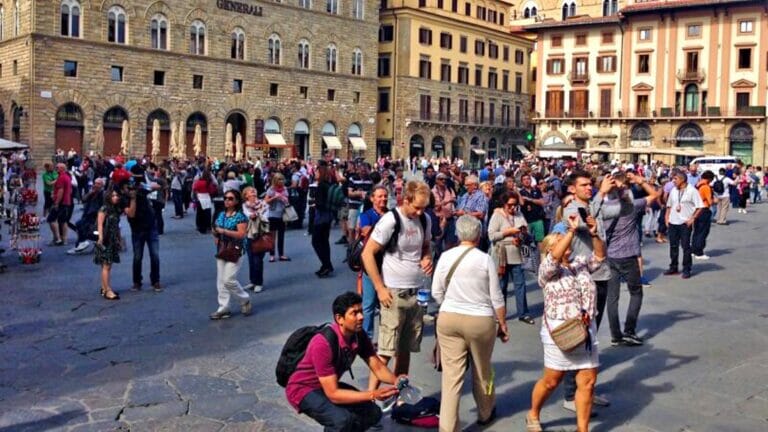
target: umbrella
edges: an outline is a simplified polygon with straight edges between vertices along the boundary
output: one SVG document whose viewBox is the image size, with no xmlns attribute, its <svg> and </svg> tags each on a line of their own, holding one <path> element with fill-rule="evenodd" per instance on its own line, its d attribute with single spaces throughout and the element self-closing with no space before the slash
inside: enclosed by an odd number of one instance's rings
<svg viewBox="0 0 768 432">
<path fill-rule="evenodd" d="M 194 155 L 197 156 L 202 153 L 202 129 L 200 124 L 196 124 L 195 126 L 193 142 L 194 150 Z"/>
<path fill-rule="evenodd" d="M 128 120 L 123 120 L 122 124 L 121 141 L 121 148 L 120 150 L 123 155 L 129 155 L 129 137 L 130 133 L 129 128 L 129 124 Z"/>
<path fill-rule="evenodd" d="M 232 140 L 232 136 L 233 128 L 231 123 L 227 123 L 225 133 L 225 158 L 227 157 L 231 157 L 233 152 L 232 151 L 232 147 L 233 145 Z"/>
<path fill-rule="evenodd" d="M 103 128 L 102 124 L 99 124 L 96 129 L 94 133 L 92 148 L 93 151 L 98 151 L 103 153 L 104 141 Z"/>
<path fill-rule="evenodd" d="M 178 151 L 178 141 L 176 123 L 171 121 L 170 141 L 169 146 L 169 157 L 173 157 L 177 155 Z"/>
<path fill-rule="evenodd" d="M 6 151 L 23 150 L 29 148 L 28 145 L 12 141 L 0 138 L 0 151 Z"/>
<path fill-rule="evenodd" d="M 178 158 L 186 158 L 187 154 L 186 126 L 184 122 L 179 122 L 178 149 Z"/>
<path fill-rule="evenodd" d="M 239 131 L 236 135 L 235 146 L 236 150 L 236 154 L 235 161 L 239 161 L 244 158 L 243 157 L 243 146 L 242 137 Z"/>
<path fill-rule="evenodd" d="M 151 156 L 154 158 L 160 155 L 160 123 L 158 119 L 153 119 L 152 136 L 152 141 Z"/>
</svg>

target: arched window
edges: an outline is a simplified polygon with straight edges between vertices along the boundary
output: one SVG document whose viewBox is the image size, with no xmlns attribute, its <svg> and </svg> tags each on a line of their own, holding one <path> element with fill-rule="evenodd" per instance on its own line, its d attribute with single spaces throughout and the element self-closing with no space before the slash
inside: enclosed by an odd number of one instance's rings
<svg viewBox="0 0 768 432">
<path fill-rule="evenodd" d="M 337 48 L 334 44 L 330 44 L 326 49 L 326 70 L 330 72 L 337 72 L 337 61 L 338 59 Z"/>
<path fill-rule="evenodd" d="M 310 69 L 310 46 L 309 42 L 305 39 L 301 39 L 298 44 L 298 67 L 304 69 Z"/>
<path fill-rule="evenodd" d="M 563 20 L 567 19 L 569 12 L 569 6 L 566 2 L 562 7 L 562 20 Z"/>
<path fill-rule="evenodd" d="M 150 28 L 151 36 L 151 46 L 153 49 L 168 50 L 168 20 L 163 14 L 156 14 L 151 20 Z"/>
<path fill-rule="evenodd" d="M 326 0 L 326 9 L 328 13 L 334 14 L 338 14 L 338 4 L 339 0 Z"/>
<path fill-rule="evenodd" d="M 61 4 L 61 36 L 80 37 L 80 18 L 81 6 L 77 0 L 63 0 Z M 16 7 L 16 12 L 18 15 L 18 1 Z"/>
<path fill-rule="evenodd" d="M 570 5 L 570 7 L 569 16 L 572 17 L 576 15 L 576 3 L 574 2 L 573 1 Z"/>
<path fill-rule="evenodd" d="M 108 12 L 108 41 L 113 43 L 126 44 L 126 14 L 123 8 L 119 6 L 112 6 Z"/>
<path fill-rule="evenodd" d="M 699 107 L 699 94 L 698 87 L 694 84 L 690 84 L 685 87 L 685 115 L 696 115 L 698 111 Z"/>
<path fill-rule="evenodd" d="M 281 134 L 281 128 L 280 119 L 273 117 L 268 119 L 264 123 L 264 132 L 272 134 Z"/>
<path fill-rule="evenodd" d="M 279 65 L 281 64 L 281 42 L 280 38 L 277 34 L 273 34 L 269 37 L 268 44 L 268 64 Z"/>
<path fill-rule="evenodd" d="M 355 19 L 359 19 L 360 20 L 364 19 L 364 0 L 353 0 L 353 9 L 352 14 Z"/>
<path fill-rule="evenodd" d="M 231 35 L 231 58 L 233 59 L 244 60 L 245 46 L 245 34 L 244 30 L 238 27 L 234 29 Z"/>
<path fill-rule="evenodd" d="M 299 7 L 307 9 L 312 9 L 312 4 L 311 0 L 299 0 Z"/>
<path fill-rule="evenodd" d="M 617 0 L 603 0 L 603 16 L 611 16 L 616 14 L 617 13 L 618 3 L 617 5 Z"/>
<path fill-rule="evenodd" d="M 534 6 L 533 6 L 530 11 L 530 16 L 532 17 L 536 17 L 537 15 L 537 8 Z"/>
<path fill-rule="evenodd" d="M 0 5 L 0 40 L 4 40 L 4 18 L 5 20 L 4 13 L 4 9 L 3 5 Z"/>
<path fill-rule="evenodd" d="M 531 17 L 530 13 L 530 9 L 527 7 L 526 7 L 523 12 L 523 18 L 529 18 Z"/>
<path fill-rule="evenodd" d="M 348 137 L 361 137 L 362 133 L 360 125 L 357 123 L 353 123 L 349 126 L 348 130 L 348 134 L 347 132 Z"/>
<path fill-rule="evenodd" d="M 352 69 L 351 73 L 354 75 L 362 75 L 363 57 L 362 51 L 358 48 L 354 48 L 352 56 Z"/>
<path fill-rule="evenodd" d="M 337 134 L 335 125 L 331 122 L 326 122 L 323 126 L 321 130 L 322 137 L 323 136 L 336 136 Z"/>
<path fill-rule="evenodd" d="M 196 20 L 191 23 L 189 31 L 190 37 L 190 53 L 198 55 L 206 55 L 205 30 L 205 25 L 201 20 Z"/>
</svg>

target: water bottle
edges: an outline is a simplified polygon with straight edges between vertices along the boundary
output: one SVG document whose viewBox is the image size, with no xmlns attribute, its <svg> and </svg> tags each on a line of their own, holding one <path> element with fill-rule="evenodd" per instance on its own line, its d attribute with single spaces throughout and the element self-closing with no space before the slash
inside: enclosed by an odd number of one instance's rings
<svg viewBox="0 0 768 432">
<path fill-rule="evenodd" d="M 425 309 L 428 305 L 429 301 L 431 292 L 429 288 L 425 285 L 418 289 L 417 294 L 417 301 L 418 305 Z"/>
<path fill-rule="evenodd" d="M 398 400 L 400 402 L 405 403 L 413 405 L 419 402 L 422 398 L 422 393 L 420 389 L 410 384 L 409 380 L 405 377 L 401 377 L 397 383 L 398 391 L 399 389 Z"/>
</svg>

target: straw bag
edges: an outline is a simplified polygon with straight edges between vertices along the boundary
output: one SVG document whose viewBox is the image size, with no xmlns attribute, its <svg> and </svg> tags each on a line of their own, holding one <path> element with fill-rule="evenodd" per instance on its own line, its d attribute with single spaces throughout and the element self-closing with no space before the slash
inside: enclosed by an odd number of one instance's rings
<svg viewBox="0 0 768 432">
<path fill-rule="evenodd" d="M 544 320 L 548 330 L 554 342 L 559 349 L 564 352 L 571 352 L 579 346 L 585 344 L 588 338 L 588 331 L 586 326 L 580 317 L 570 319 L 553 329 L 549 327 L 545 311 L 544 316 Z"/>
</svg>

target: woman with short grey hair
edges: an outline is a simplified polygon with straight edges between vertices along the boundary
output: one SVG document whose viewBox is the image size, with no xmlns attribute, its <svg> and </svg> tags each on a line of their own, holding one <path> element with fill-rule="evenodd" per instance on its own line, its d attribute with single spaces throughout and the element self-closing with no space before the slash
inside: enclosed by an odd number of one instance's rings
<svg viewBox="0 0 768 432">
<path fill-rule="evenodd" d="M 465 214 L 456 221 L 456 231 L 460 244 L 442 254 L 433 276 L 432 295 L 441 307 L 437 323 L 437 333 L 442 369 L 442 396 L 440 412 L 440 430 L 452 431 L 461 429 L 458 414 L 460 396 L 469 355 L 472 357 L 473 393 L 477 407 L 479 425 L 488 425 L 496 418 L 494 386 L 492 380 L 491 358 L 494 345 L 494 338 L 498 334 L 503 342 L 508 342 L 509 336 L 506 321 L 506 310 L 495 266 L 489 255 L 477 249 L 482 233 L 482 223 L 476 218 Z"/>
</svg>

